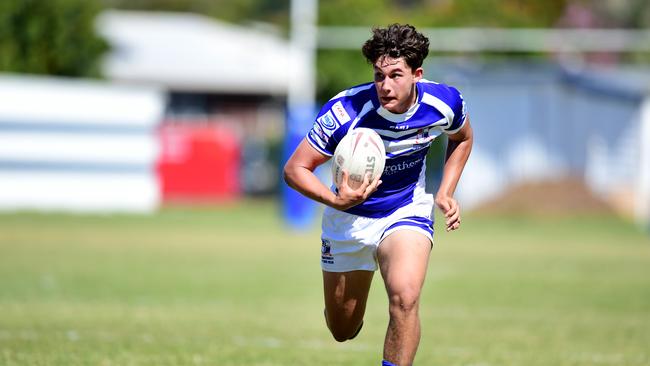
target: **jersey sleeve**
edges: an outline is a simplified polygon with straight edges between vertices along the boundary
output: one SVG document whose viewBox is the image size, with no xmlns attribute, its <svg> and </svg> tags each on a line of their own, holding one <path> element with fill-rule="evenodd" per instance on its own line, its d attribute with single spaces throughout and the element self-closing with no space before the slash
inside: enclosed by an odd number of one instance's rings
<svg viewBox="0 0 650 366">
<path fill-rule="evenodd" d="M 453 117 L 447 126 L 442 130 L 447 134 L 452 134 L 456 133 L 464 126 L 467 116 L 466 104 L 461 93 L 457 89 L 453 87 L 449 87 L 450 96 L 450 100 L 449 104 L 453 112 Z"/>
<path fill-rule="evenodd" d="M 307 139 L 311 146 L 320 152 L 328 156 L 332 156 L 337 145 L 334 135 L 343 126 L 350 122 L 355 115 L 353 105 L 343 98 L 331 100 L 326 103 L 321 109 L 311 129 L 307 135 Z"/>
</svg>

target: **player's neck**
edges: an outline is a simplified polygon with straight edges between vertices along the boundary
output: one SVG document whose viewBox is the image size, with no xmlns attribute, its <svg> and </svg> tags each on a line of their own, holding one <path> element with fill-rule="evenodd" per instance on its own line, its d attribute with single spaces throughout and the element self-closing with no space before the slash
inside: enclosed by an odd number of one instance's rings
<svg viewBox="0 0 650 366">
<path fill-rule="evenodd" d="M 410 108 L 411 108 L 417 103 L 418 97 L 418 90 L 417 85 L 418 84 L 414 83 L 411 95 L 411 99 L 406 109 L 407 112 Z"/>
<path fill-rule="evenodd" d="M 416 84 L 413 84 L 413 88 L 410 94 L 411 94 L 409 100 L 405 105 L 402 111 L 394 113 L 397 114 L 402 114 L 406 113 L 413 108 L 416 103 L 417 103 L 418 97 L 418 92 Z"/>
</svg>

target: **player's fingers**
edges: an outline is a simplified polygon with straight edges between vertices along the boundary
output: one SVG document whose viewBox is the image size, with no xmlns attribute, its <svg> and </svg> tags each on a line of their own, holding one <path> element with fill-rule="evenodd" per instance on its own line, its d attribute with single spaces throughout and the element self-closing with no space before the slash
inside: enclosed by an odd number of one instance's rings
<svg viewBox="0 0 650 366">
<path fill-rule="evenodd" d="M 366 195 L 368 195 L 368 196 L 378 189 L 377 188 L 381 182 L 379 179 L 379 177 L 375 177 L 368 187 L 366 189 Z"/>
<path fill-rule="evenodd" d="M 446 217 L 450 217 L 454 215 L 455 213 L 459 211 L 459 207 L 457 202 L 456 200 L 452 198 L 453 199 L 449 199 L 447 203 L 449 208 L 448 209 L 445 215 Z"/>
<path fill-rule="evenodd" d="M 363 180 L 359 186 L 355 189 L 354 189 L 360 197 L 363 197 L 365 194 L 368 187 L 371 183 L 369 179 L 368 174 L 366 174 L 365 176 L 364 174 Z"/>
<path fill-rule="evenodd" d="M 449 226 L 450 226 L 459 221 L 460 221 L 460 214 L 459 210 L 456 209 L 453 215 L 449 216 L 446 221 L 446 225 Z"/>
<path fill-rule="evenodd" d="M 448 222 L 450 220 L 448 219 L 456 213 L 456 209 L 454 205 L 452 203 L 448 202 L 446 202 L 446 210 L 443 211 L 443 213 Z"/>
<path fill-rule="evenodd" d="M 339 188 L 342 186 L 344 186 L 348 185 L 349 175 L 347 171 L 348 170 L 342 170 L 342 173 L 341 180 Z"/>
<path fill-rule="evenodd" d="M 458 214 L 459 214 L 459 210 L 457 205 L 453 205 L 453 203 L 445 213 L 445 217 L 447 218 L 447 222 L 448 221 L 453 217 Z"/>
<path fill-rule="evenodd" d="M 439 207 L 444 214 L 446 214 L 446 213 L 449 209 L 450 208 L 447 202 L 443 200 L 441 201 L 436 201 L 437 206 Z"/>
<path fill-rule="evenodd" d="M 454 215 L 446 220 L 446 223 L 445 223 L 448 230 L 450 230 L 452 227 L 460 222 L 460 216 L 458 212 L 456 215 Z"/>
<path fill-rule="evenodd" d="M 447 227 L 447 231 L 451 231 L 456 230 L 460 227 L 460 221 L 458 221 L 453 224 Z"/>
<path fill-rule="evenodd" d="M 452 199 L 450 202 L 450 208 L 445 215 L 447 219 L 447 223 L 450 224 L 459 219 L 460 217 L 460 208 L 456 201 Z"/>
</svg>

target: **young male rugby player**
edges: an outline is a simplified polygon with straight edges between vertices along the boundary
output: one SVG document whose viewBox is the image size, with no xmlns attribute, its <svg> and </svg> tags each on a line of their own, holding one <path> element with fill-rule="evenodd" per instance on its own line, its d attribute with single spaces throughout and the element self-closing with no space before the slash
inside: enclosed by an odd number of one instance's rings
<svg viewBox="0 0 650 366">
<path fill-rule="evenodd" d="M 408 366 L 412 364 L 420 340 L 419 299 L 433 242 L 433 197 L 425 192 L 425 156 L 432 141 L 444 132 L 448 138 L 447 155 L 440 187 L 435 197 L 435 203 L 446 217 L 446 230 L 457 230 L 460 225 L 460 208 L 453 195 L 472 146 L 472 131 L 461 94 L 455 88 L 423 79 L 422 63 L 428 52 L 429 40 L 412 26 L 395 24 L 373 30 L 373 36 L 362 46 L 362 52 L 374 70 L 374 81 L 341 92 L 323 106 L 310 132 L 296 149 L 284 168 L 285 181 L 293 188 L 310 198 L 326 205 L 322 221 L 322 238 L 321 263 L 323 274 L 326 323 L 334 338 L 341 342 L 355 337 L 361 329 L 369 290 L 374 273 L 379 267 L 389 298 L 389 323 L 385 339 L 382 365 Z M 344 173 L 342 183 L 333 189 L 326 187 L 313 173 L 314 169 L 325 162 L 333 155 L 338 143 L 348 132 L 357 127 L 372 128 L 381 136 L 386 148 L 386 165 L 382 176 L 371 181 L 366 177 L 364 184 L 355 191 L 348 186 L 348 175 Z"/>
</svg>

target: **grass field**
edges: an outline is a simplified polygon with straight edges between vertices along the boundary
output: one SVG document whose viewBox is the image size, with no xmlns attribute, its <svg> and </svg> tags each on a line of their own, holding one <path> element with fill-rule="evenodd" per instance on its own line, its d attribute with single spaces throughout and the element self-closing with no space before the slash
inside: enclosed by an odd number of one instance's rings
<svg viewBox="0 0 650 366">
<path fill-rule="evenodd" d="M 338 345 L 329 335 L 323 322 L 318 230 L 307 233 L 287 233 L 276 216 L 277 209 L 272 202 L 249 203 L 221 208 L 167 209 L 153 216 L 94 216 L 15 214 L 0 215 L 0 365 L 379 365 L 387 318 L 385 294 L 378 274 L 375 278 L 363 331 L 356 340 Z M 613 217 L 595 217 L 543 219 L 471 216 L 464 218 L 462 231 L 449 234 L 439 230 L 423 294 L 421 313 L 423 332 L 416 365 L 530 366 L 593 365 L 650 365 L 650 236 Z"/>
</svg>

